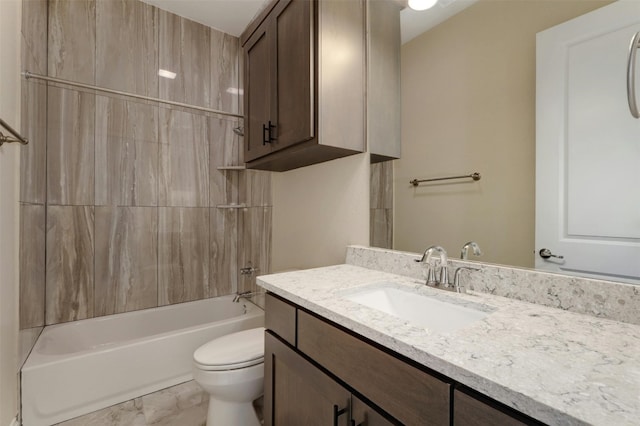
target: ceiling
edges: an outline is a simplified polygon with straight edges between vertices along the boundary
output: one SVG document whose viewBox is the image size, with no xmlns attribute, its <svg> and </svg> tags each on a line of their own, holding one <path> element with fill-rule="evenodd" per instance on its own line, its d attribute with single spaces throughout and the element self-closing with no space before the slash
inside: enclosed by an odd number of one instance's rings
<svg viewBox="0 0 640 426">
<path fill-rule="evenodd" d="M 271 0 L 141 0 L 147 3 L 229 34 L 239 36 L 249 23 L 266 5 Z M 478 0 L 440 0 L 433 8 L 425 11 L 415 11 L 406 7 L 401 13 L 401 28 L 403 44 L 442 22 L 457 13 L 476 2 Z"/>
<path fill-rule="evenodd" d="M 146 3 L 221 31 L 234 36 L 239 37 L 248 24 L 262 9 L 271 0 L 141 0 Z"/>
</svg>

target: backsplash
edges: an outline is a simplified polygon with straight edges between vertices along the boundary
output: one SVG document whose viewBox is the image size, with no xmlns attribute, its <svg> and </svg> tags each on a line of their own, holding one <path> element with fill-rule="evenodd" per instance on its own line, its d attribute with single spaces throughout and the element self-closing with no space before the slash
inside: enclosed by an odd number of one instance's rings
<svg viewBox="0 0 640 426">
<path fill-rule="evenodd" d="M 230 294 L 255 288 L 255 276 L 240 276 L 239 268 L 250 263 L 266 274 L 270 269 L 272 203 L 269 172 L 223 169 L 243 164 L 241 139 L 232 129 L 243 124 L 241 119 L 81 89 L 66 85 L 23 79 L 22 124 L 30 143 L 21 153 L 21 240 L 20 329 L 25 330 L 63 322 Z M 241 50 L 237 38 L 134 0 L 23 0 L 23 70 L 77 82 L 241 114 Z M 174 80 L 158 77 L 158 68 L 178 73 Z M 233 204 L 245 204 L 247 208 L 223 208 Z"/>
<path fill-rule="evenodd" d="M 457 266 L 471 266 L 482 270 L 465 272 L 461 279 L 461 284 L 470 290 L 481 292 L 602 318 L 640 325 L 640 286 L 629 284 L 561 275 L 520 268 L 515 268 L 477 262 L 467 262 L 449 259 L 450 278 Z M 357 246 L 348 246 L 345 263 L 423 280 L 422 265 L 413 261 L 421 255 L 406 252 Z"/>
</svg>

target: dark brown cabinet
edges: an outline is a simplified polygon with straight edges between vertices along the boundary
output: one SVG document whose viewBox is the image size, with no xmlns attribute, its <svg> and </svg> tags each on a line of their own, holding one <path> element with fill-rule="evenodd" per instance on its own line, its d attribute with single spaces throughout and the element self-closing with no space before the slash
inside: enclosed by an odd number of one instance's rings
<svg viewBox="0 0 640 426">
<path fill-rule="evenodd" d="M 352 426 L 423 425 L 482 426 L 502 425 L 509 426 L 532 425 L 538 426 L 543 424 L 437 373 L 424 368 L 351 332 L 345 330 L 269 292 L 266 297 L 265 378 L 265 426 L 309 425 L 328 426 L 337 424 Z"/>
<path fill-rule="evenodd" d="M 512 410 L 497 408 L 495 404 L 486 403 L 468 393 L 456 389 L 453 396 L 454 418 L 453 426 L 465 426 L 469 425 L 482 426 L 493 426 L 495 425 L 510 426 L 540 425 L 541 424 L 520 414 Z"/>
<path fill-rule="evenodd" d="M 266 425 L 307 425 L 311 426 L 338 425 L 350 426 L 349 410 L 350 402 L 350 392 L 331 379 L 271 334 L 267 333 L 265 337 L 265 383 L 272 391 L 265 394 L 265 407 L 264 412 Z"/>
<path fill-rule="evenodd" d="M 265 394 L 265 407 L 264 411 L 265 425 L 294 425 L 317 426 L 339 425 L 350 426 L 387 426 L 393 424 L 322 371 L 271 333 L 265 334 L 265 385 L 272 391 Z"/>
<path fill-rule="evenodd" d="M 393 425 L 395 424 L 388 420 L 372 408 L 372 407 L 361 400 L 354 395 L 351 396 L 351 410 L 352 426 L 389 426 Z"/>
<path fill-rule="evenodd" d="M 450 418 L 450 384 L 445 382 L 406 363 L 396 357 L 369 344 L 304 311 L 298 310 L 298 335 L 297 346 L 300 351 L 334 374 L 387 413 L 404 424 L 448 425 Z"/>
<path fill-rule="evenodd" d="M 244 158 L 248 168 L 277 171 L 284 171 L 365 151 L 365 33 L 364 0 L 337 1 L 333 0 L 274 0 L 242 35 L 245 65 L 245 92 L 244 99 L 245 117 Z"/>
</svg>

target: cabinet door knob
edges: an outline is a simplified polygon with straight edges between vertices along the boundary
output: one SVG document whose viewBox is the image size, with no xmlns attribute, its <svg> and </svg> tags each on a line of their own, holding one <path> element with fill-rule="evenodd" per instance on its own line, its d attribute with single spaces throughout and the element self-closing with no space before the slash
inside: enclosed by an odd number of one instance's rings
<svg viewBox="0 0 640 426">
<path fill-rule="evenodd" d="M 333 408 L 333 424 L 334 426 L 338 426 L 338 418 L 342 415 L 346 413 L 347 413 L 347 408 L 345 408 L 339 409 L 338 405 L 334 405 Z"/>
</svg>

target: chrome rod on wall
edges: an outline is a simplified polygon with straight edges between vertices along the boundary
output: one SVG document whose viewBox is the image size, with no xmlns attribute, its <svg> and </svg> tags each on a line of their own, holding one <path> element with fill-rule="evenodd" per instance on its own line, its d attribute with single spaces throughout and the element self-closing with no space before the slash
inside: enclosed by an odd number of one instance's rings
<svg viewBox="0 0 640 426">
<path fill-rule="evenodd" d="M 21 135 L 10 126 L 10 125 L 0 118 L 0 125 L 6 129 L 10 133 L 15 137 L 13 138 L 7 136 L 0 132 L 0 147 L 5 143 L 12 143 L 16 142 L 20 143 L 24 145 L 28 144 L 28 140 Z"/>
<path fill-rule="evenodd" d="M 419 185 L 420 183 L 446 180 L 459 179 L 470 178 L 476 181 L 480 180 L 481 176 L 479 172 L 474 172 L 474 173 L 467 175 L 454 176 L 437 178 L 423 179 L 420 180 L 416 179 L 411 180 L 410 182 L 414 187 Z"/>
<path fill-rule="evenodd" d="M 93 90 L 123 96 L 170 105 L 192 109 L 200 111 L 239 118 L 243 118 L 243 115 L 228 112 L 189 104 L 136 94 L 112 89 L 105 88 L 87 84 L 75 82 L 71 81 L 32 73 L 28 71 L 22 73 L 26 79 L 35 79 L 53 82 L 70 86 Z"/>
</svg>

